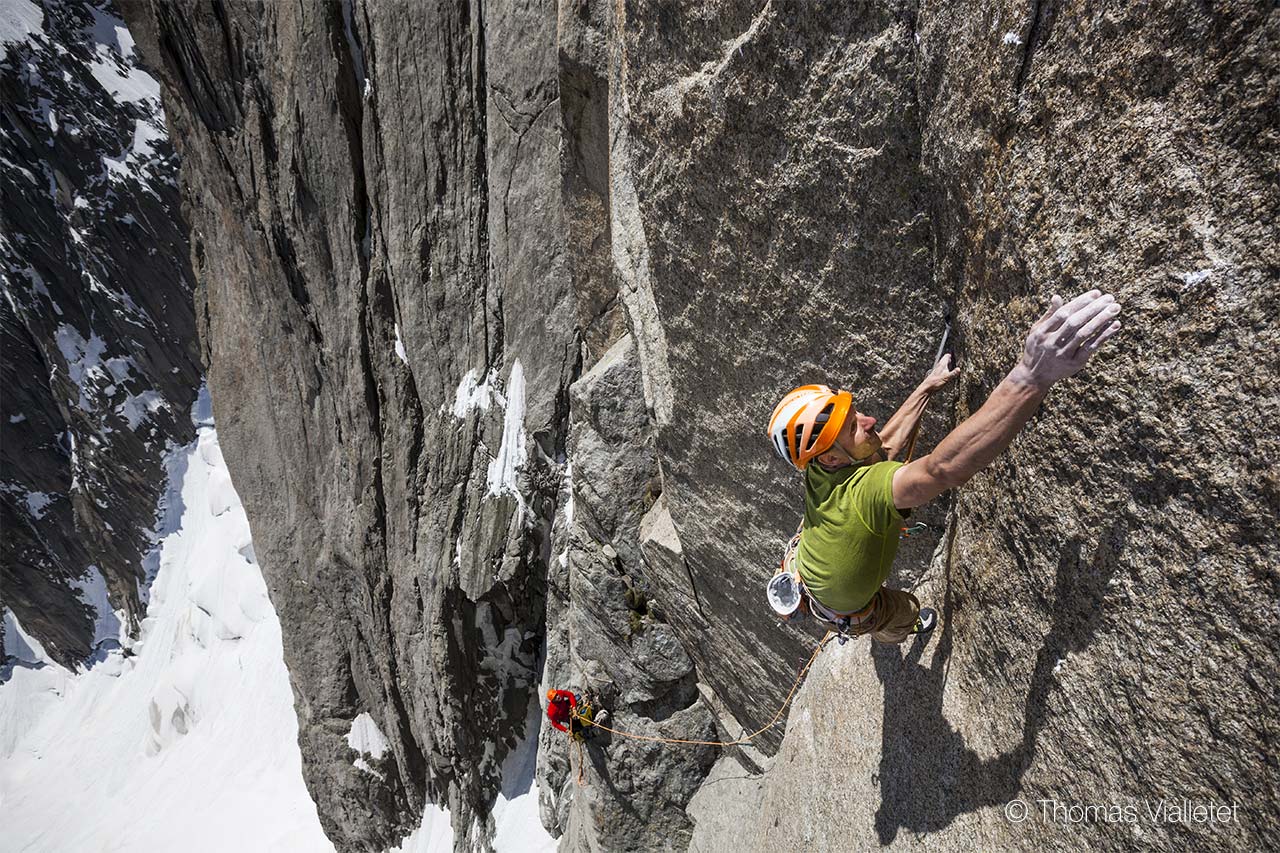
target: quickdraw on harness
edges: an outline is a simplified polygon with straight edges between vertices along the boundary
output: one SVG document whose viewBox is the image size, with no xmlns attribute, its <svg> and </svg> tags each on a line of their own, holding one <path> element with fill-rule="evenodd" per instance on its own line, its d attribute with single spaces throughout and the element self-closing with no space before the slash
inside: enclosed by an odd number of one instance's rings
<svg viewBox="0 0 1280 853">
<path fill-rule="evenodd" d="M 928 531 L 930 526 L 923 522 L 918 522 L 907 527 L 902 527 L 899 536 L 900 540 L 909 538 L 912 536 Z"/>
</svg>

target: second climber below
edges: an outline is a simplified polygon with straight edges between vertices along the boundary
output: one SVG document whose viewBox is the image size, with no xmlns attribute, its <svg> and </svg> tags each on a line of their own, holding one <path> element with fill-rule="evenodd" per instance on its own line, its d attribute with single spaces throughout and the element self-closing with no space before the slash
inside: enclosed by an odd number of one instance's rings
<svg viewBox="0 0 1280 853">
<path fill-rule="evenodd" d="M 1112 296 L 1093 289 L 1065 304 L 1057 295 L 1026 337 L 1022 358 L 976 413 L 953 429 L 930 454 L 906 463 L 895 461 L 913 437 L 929 397 L 956 375 L 945 355 L 879 432 L 876 419 L 855 409 L 851 392 L 811 384 L 791 390 L 775 408 L 768 429 L 776 453 L 805 474 L 805 510 L 801 529 L 788 547 L 782 567 L 799 577 L 810 612 L 852 635 L 870 634 L 877 642 L 900 643 L 910 635 L 932 631 L 938 617 L 931 608 L 922 608 L 913 594 L 884 586 L 897 551 L 900 527 L 912 509 L 964 483 L 992 462 L 1014 439 L 1055 383 L 1077 373 L 1096 350 L 1120 328 L 1118 303 Z"/>
<path fill-rule="evenodd" d="M 570 690 L 550 689 L 546 693 L 547 703 L 546 715 L 556 729 L 569 734 L 577 740 L 581 740 L 592 735 L 595 724 L 603 724 L 608 718 L 608 712 L 604 710 L 596 711 L 593 700 L 588 696 L 580 697 Z"/>
</svg>

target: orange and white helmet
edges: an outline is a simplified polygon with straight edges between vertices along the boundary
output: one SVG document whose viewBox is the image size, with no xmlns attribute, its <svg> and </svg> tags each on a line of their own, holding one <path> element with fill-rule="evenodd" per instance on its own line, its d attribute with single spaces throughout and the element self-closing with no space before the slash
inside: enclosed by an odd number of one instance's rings
<svg viewBox="0 0 1280 853">
<path fill-rule="evenodd" d="M 769 436 L 776 452 L 799 470 L 803 470 L 811 459 L 825 452 L 832 446 L 852 407 L 852 395 L 846 391 L 836 392 L 826 385 L 804 385 L 788 393 L 774 410 L 769 423 Z"/>
</svg>

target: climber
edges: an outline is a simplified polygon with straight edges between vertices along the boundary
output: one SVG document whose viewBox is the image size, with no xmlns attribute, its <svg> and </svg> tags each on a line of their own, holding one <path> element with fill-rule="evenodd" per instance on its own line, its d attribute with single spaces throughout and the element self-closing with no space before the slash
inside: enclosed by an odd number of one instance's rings
<svg viewBox="0 0 1280 853">
<path fill-rule="evenodd" d="M 596 716 L 590 696 L 580 699 L 572 691 L 566 690 L 549 689 L 546 693 L 548 704 L 546 713 L 553 726 L 563 732 L 567 732 L 577 739 L 581 740 L 592 735 L 595 722 L 604 722 L 607 718 L 607 712 L 602 710 Z"/>
<path fill-rule="evenodd" d="M 854 409 L 851 392 L 812 384 L 792 390 L 774 410 L 768 431 L 776 453 L 805 474 L 805 510 L 801 529 L 783 556 L 783 573 L 798 578 L 802 603 L 812 614 L 854 636 L 868 634 L 881 643 L 900 643 L 910 635 L 930 632 L 938 621 L 934 609 L 921 607 L 915 595 L 883 586 L 898 548 L 900 526 L 912 509 L 969 480 L 1009 445 L 1056 382 L 1076 374 L 1096 350 L 1120 328 L 1118 303 L 1112 296 L 1093 289 L 1066 303 L 1055 294 L 1046 313 L 1034 324 L 1025 341 L 1022 358 L 977 412 L 950 432 L 930 454 L 910 462 L 893 461 L 913 437 L 930 396 L 951 381 L 959 371 L 950 367 L 950 355 L 942 355 L 924 380 L 879 432 L 876 419 Z"/>
</svg>

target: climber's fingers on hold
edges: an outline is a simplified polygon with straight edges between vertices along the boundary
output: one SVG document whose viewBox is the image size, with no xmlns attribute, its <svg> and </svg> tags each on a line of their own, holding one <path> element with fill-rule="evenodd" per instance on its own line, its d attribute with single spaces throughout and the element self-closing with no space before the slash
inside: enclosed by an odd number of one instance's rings
<svg viewBox="0 0 1280 853">
<path fill-rule="evenodd" d="M 1091 305 L 1092 316 L 1080 327 L 1075 336 L 1075 343 L 1078 347 L 1082 347 L 1092 339 L 1108 329 L 1120 313 L 1120 305 L 1108 294 Z"/>
<path fill-rule="evenodd" d="M 958 368 L 951 368 L 952 355 L 948 353 L 940 357 L 928 374 L 928 382 L 931 387 L 940 388 L 950 382 L 959 372 Z"/>
<path fill-rule="evenodd" d="M 1094 289 L 1077 297 L 1057 312 L 1054 316 L 1065 315 L 1061 324 L 1054 334 L 1054 343 L 1060 347 L 1069 347 L 1072 351 L 1081 341 L 1075 339 L 1080 330 L 1099 312 L 1109 304 L 1114 303 L 1114 298 Z"/>
<path fill-rule="evenodd" d="M 1094 338 L 1085 342 L 1077 353 L 1086 359 L 1102 345 L 1107 339 L 1120 330 L 1121 324 L 1118 320 L 1113 322 Z"/>
<path fill-rule="evenodd" d="M 1081 312 L 1087 309 L 1097 300 L 1104 297 L 1100 290 L 1092 290 L 1081 294 L 1066 304 L 1061 304 L 1061 297 L 1055 296 L 1053 302 L 1058 304 L 1058 308 L 1049 315 L 1047 322 L 1036 328 L 1045 336 L 1054 336 L 1054 342 L 1060 345 L 1067 342 L 1063 338 L 1073 332 L 1087 321 L 1087 316 L 1080 320 Z"/>
</svg>

